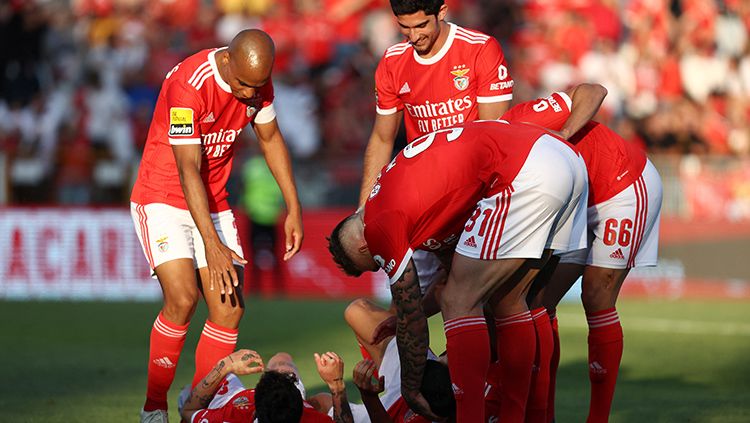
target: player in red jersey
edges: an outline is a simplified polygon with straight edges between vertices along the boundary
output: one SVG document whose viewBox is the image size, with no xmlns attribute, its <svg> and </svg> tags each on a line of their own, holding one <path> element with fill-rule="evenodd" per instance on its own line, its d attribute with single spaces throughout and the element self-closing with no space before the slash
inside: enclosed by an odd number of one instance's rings
<svg viewBox="0 0 750 423">
<path fill-rule="evenodd" d="M 289 213 L 285 221 L 286 245 L 285 259 L 291 258 L 299 250 L 303 235 L 300 208 L 287 149 L 275 119 L 271 74 L 274 57 L 274 45 L 269 36 L 258 29 L 239 32 L 227 48 L 200 51 L 179 64 L 166 76 L 157 102 L 137 179 L 131 197 L 131 211 L 138 236 L 150 265 L 159 281 L 164 295 L 164 305 L 151 330 L 146 401 L 142 414 L 142 421 L 167 421 L 167 392 L 172 382 L 189 323 L 201 292 L 207 303 L 209 314 L 196 350 L 196 369 L 193 385 L 206 375 L 216 361 L 234 350 L 240 320 L 244 311 L 239 266 L 245 263 L 225 187 L 231 168 L 235 142 L 248 123 L 252 124 L 264 156 L 282 191 Z"/>
<path fill-rule="evenodd" d="M 405 124 L 407 141 L 440 129 L 479 119 L 497 119 L 508 109 L 512 95 L 513 81 L 509 74 L 503 52 L 498 42 L 489 35 L 446 22 L 447 7 L 442 0 L 391 0 L 391 6 L 401 32 L 407 39 L 403 42 L 392 46 L 385 51 L 376 70 L 376 112 L 374 125 L 365 152 L 359 205 L 363 205 L 381 168 L 391 159 L 395 140 L 402 118 Z M 439 261 L 433 255 L 418 250 L 414 255 L 423 288 L 434 280 Z"/>
<path fill-rule="evenodd" d="M 264 369 L 262 358 L 253 350 L 239 350 L 220 360 L 211 371 L 190 393 L 180 411 L 183 420 L 192 423 L 242 423 L 255 421 L 262 422 L 300 422 L 304 423 L 325 422 L 353 422 L 343 379 L 344 363 L 338 355 L 332 352 L 314 355 L 319 375 L 329 388 L 332 399 L 332 418 L 304 400 L 304 388 L 299 377 L 296 365 L 288 354 L 280 353 L 271 358 Z M 236 375 L 246 375 L 260 372 L 264 372 L 254 389 L 246 389 Z"/>
<path fill-rule="evenodd" d="M 368 299 L 360 298 L 350 303 L 345 312 L 345 318 L 364 350 L 365 359 L 355 365 L 353 379 L 360 392 L 363 403 L 372 422 L 389 421 L 397 423 L 428 423 L 428 420 L 412 411 L 405 402 L 401 394 L 400 364 L 395 336 L 395 327 L 388 325 L 390 329 L 380 336 L 375 333 L 395 316 L 392 311 L 384 309 Z M 434 412 L 441 417 L 453 417 L 455 413 L 455 403 L 447 367 L 444 361 L 428 350 L 428 358 L 420 390 Z"/>
<path fill-rule="evenodd" d="M 391 6 L 401 31 L 408 40 L 392 46 L 386 50 L 376 70 L 376 119 L 366 150 L 360 204 L 364 204 L 380 169 L 390 160 L 396 135 L 403 116 L 408 141 L 437 130 L 480 119 L 497 119 L 508 109 L 512 95 L 513 81 L 509 75 L 505 59 L 499 43 L 491 36 L 446 22 L 447 7 L 442 0 L 391 0 Z"/>
<path fill-rule="evenodd" d="M 419 281 L 412 258 L 414 250 L 421 249 L 443 253 L 458 252 L 449 264 L 451 271 L 439 304 L 445 323 L 450 373 L 456 398 L 458 422 L 483 420 L 483 393 L 490 356 L 487 329 L 482 310 L 483 304 L 498 287 L 502 288 L 500 308 L 504 316 L 529 310 L 524 298 L 517 291 L 525 291 L 552 249 L 571 250 L 585 247 L 585 227 L 577 226 L 586 194 L 585 167 L 572 148 L 539 128 L 527 125 L 515 125 L 500 121 L 481 121 L 431 133 L 413 141 L 382 170 L 365 206 L 338 224 L 329 239 L 329 248 L 336 262 L 348 274 L 358 276 L 363 272 L 384 269 L 390 279 L 394 304 L 398 310 L 397 339 L 401 364 L 402 394 L 410 408 L 428 418 L 436 418 L 419 391 L 426 357 L 428 340 L 427 322 L 422 308 Z M 501 361 L 512 367 L 516 358 L 501 353 Z"/>
<path fill-rule="evenodd" d="M 584 86 L 579 86 L 571 93 L 554 93 L 549 96 L 515 106 L 502 117 L 510 121 L 534 123 L 555 130 L 560 129 L 580 153 L 586 163 L 589 179 L 588 223 L 589 241 L 587 249 L 563 254 L 547 286 L 533 300 L 533 306 L 546 308 L 552 316 L 553 344 L 550 387 L 548 398 L 549 411 L 547 421 L 554 415 L 554 378 L 559 358 L 559 341 L 555 311 L 556 306 L 578 277 L 583 276 L 582 300 L 589 325 L 589 375 L 591 383 L 591 395 L 588 422 L 607 422 L 610 411 L 623 347 L 623 335 L 615 305 L 621 287 L 631 268 L 657 265 L 657 256 L 659 220 L 662 197 L 662 185 L 658 172 L 639 147 L 626 141 L 606 126 L 592 121 L 583 125 L 593 114 L 606 93 L 596 93 Z"/>
</svg>

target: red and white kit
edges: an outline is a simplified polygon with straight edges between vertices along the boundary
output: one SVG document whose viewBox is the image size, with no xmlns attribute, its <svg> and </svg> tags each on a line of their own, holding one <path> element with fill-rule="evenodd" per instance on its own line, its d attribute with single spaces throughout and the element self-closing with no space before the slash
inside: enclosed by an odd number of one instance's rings
<svg viewBox="0 0 750 423">
<path fill-rule="evenodd" d="M 585 161 L 589 177 L 588 227 L 589 231 L 589 251 L 567 253 L 562 255 L 561 262 L 585 264 L 614 269 L 656 265 L 658 244 L 659 221 L 662 198 L 662 184 L 658 172 L 640 148 L 628 142 L 606 126 L 592 120 L 570 139 Z M 502 118 L 512 122 L 529 122 L 554 130 L 559 130 L 570 115 L 571 100 L 565 93 L 559 92 L 546 97 L 514 106 Z"/>
<path fill-rule="evenodd" d="M 257 97 L 247 103 L 239 101 L 232 95 L 230 87 L 219 75 L 215 57 L 217 49 L 202 51 L 187 58 L 172 69 L 164 81 L 155 109 L 138 175 L 131 197 L 131 212 L 139 238 L 152 268 L 174 258 L 194 258 L 197 265 L 206 263 L 201 250 L 203 242 L 188 211 L 172 149 L 173 145 L 197 144 L 202 146 L 201 176 L 205 185 L 209 207 L 217 229 L 228 246 L 241 256 L 233 218 L 227 199 L 226 185 L 231 169 L 234 152 L 234 143 L 248 123 L 268 123 L 275 119 L 272 81 L 259 89 Z"/>
<path fill-rule="evenodd" d="M 392 284 L 399 277 L 416 249 L 431 251 L 456 248 L 459 254 L 486 259 L 499 259 L 509 257 L 539 258 L 544 248 L 566 248 L 571 244 L 572 222 L 579 204 L 586 194 L 585 167 L 571 146 L 548 135 L 543 129 L 529 125 L 517 125 L 499 121 L 480 121 L 432 133 L 414 140 L 385 167 L 375 184 L 364 209 L 365 238 L 376 262 L 386 271 Z M 470 219 L 477 205 L 483 210 L 476 219 Z"/>
<path fill-rule="evenodd" d="M 501 47 L 495 39 L 483 33 L 463 28 L 454 24 L 449 24 L 449 33 L 445 43 L 438 53 L 427 59 L 422 59 L 408 42 L 399 43 L 388 48 L 379 63 L 375 76 L 377 114 L 388 115 L 403 110 L 407 139 L 412 140 L 417 137 L 437 130 L 476 120 L 478 116 L 478 103 L 491 103 L 511 100 L 513 85 Z"/>
<path fill-rule="evenodd" d="M 229 374 L 222 383 L 207 409 L 198 410 L 192 416 L 191 423 L 237 423 L 254 422 L 255 416 L 254 389 L 246 389 L 234 374 Z M 333 422 L 330 417 L 317 411 L 307 402 L 303 400 L 303 413 L 300 422 Z"/>
</svg>

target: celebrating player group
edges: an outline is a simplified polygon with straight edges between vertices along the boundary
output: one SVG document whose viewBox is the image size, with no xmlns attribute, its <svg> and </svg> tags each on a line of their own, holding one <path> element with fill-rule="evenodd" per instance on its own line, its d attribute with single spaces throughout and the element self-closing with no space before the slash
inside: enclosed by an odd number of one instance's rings
<svg viewBox="0 0 750 423">
<path fill-rule="evenodd" d="M 385 50 L 376 71 L 375 123 L 366 148 L 360 198 L 357 210 L 332 229 L 328 248 L 338 266 L 350 276 L 384 270 L 393 299 L 389 310 L 362 298 L 349 305 L 344 316 L 360 344 L 364 359 L 353 367 L 353 378 L 364 403 L 351 405 L 346 398 L 343 363 L 336 353 L 316 354 L 316 367 L 331 393 L 307 397 L 295 364 L 289 354 L 277 354 L 266 364 L 254 350 L 235 350 L 239 323 L 244 311 L 241 266 L 245 264 L 226 189 L 236 141 L 246 125 L 252 125 L 262 152 L 282 192 L 287 207 L 285 260 L 291 259 L 301 247 L 303 236 L 301 213 L 287 148 L 276 121 L 272 77 L 275 44 L 260 30 L 242 30 L 227 47 L 201 51 L 180 63 L 168 74 L 162 86 L 131 201 L 133 221 L 147 259 L 164 293 L 164 304 L 151 329 L 146 398 L 141 414 L 141 422 L 167 422 L 167 395 L 199 297 L 203 296 L 209 312 L 196 349 L 194 379 L 179 398 L 181 419 L 198 422 L 278 421 L 407 422 L 433 421 L 547 423 L 555 421 L 554 398 L 560 347 L 556 306 L 575 281 L 582 277 L 582 299 L 588 323 L 590 398 L 588 423 L 608 422 L 623 346 L 623 334 L 616 307 L 619 290 L 632 267 L 656 265 L 662 189 L 659 174 L 642 151 L 593 118 L 607 93 L 601 85 L 583 84 L 511 107 L 514 83 L 499 43 L 493 37 L 446 21 L 447 7 L 442 0 L 390 0 L 396 22 L 406 40 Z M 447 342 L 444 355 L 429 350 L 428 316 L 442 314 Z M 245 389 L 234 376 L 262 372 L 263 376 L 255 389 Z M 403 119 L 409 144 L 394 156 L 394 140 Z"/>
</svg>

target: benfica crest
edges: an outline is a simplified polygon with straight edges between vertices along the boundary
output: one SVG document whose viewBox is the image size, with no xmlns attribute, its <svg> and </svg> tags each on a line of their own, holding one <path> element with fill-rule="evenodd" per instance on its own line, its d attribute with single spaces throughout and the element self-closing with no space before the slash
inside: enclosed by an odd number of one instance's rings
<svg viewBox="0 0 750 423">
<path fill-rule="evenodd" d="M 468 87 L 469 83 L 469 78 L 467 75 L 471 69 L 465 68 L 465 65 L 461 65 L 455 67 L 450 73 L 455 77 L 453 78 L 454 86 L 459 90 L 464 90 Z"/>
</svg>

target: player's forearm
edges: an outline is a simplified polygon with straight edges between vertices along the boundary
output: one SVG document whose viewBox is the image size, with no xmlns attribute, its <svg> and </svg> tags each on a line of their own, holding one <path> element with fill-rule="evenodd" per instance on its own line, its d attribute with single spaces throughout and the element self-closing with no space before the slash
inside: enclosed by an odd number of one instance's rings
<svg viewBox="0 0 750 423">
<path fill-rule="evenodd" d="M 345 384 L 342 377 L 341 378 L 328 385 L 332 396 L 333 412 L 333 420 L 337 423 L 353 423 L 354 419 L 349 404 L 346 393 Z"/>
<path fill-rule="evenodd" d="M 426 316 L 423 311 L 419 283 L 413 261 L 410 260 L 398 281 L 391 286 L 392 296 L 397 309 L 397 340 L 399 355 L 401 362 L 401 378 L 402 392 L 419 392 L 424 371 L 429 343 L 429 335 Z"/>
<path fill-rule="evenodd" d="M 216 365 L 198 384 L 191 392 L 190 396 L 184 405 L 180 416 L 186 421 L 190 421 L 193 414 L 197 411 L 206 408 L 210 403 L 220 385 L 222 380 L 228 375 L 229 369 L 226 362 L 223 358 Z"/>
<path fill-rule="evenodd" d="M 261 149 L 269 168 L 277 183 L 281 191 L 289 213 L 297 215 L 301 213 L 301 209 L 293 173 L 291 161 L 289 153 L 283 138 L 279 131 L 267 140 L 260 140 L 259 142 Z"/>
<path fill-rule="evenodd" d="M 221 242 L 212 220 L 209 207 L 207 193 L 198 168 L 188 167 L 179 168 L 180 181 L 188 208 L 197 228 L 201 235 L 205 244 Z"/>
<path fill-rule="evenodd" d="M 566 139 L 571 137 L 595 116 L 607 94 L 607 89 L 598 84 L 580 84 L 571 91 L 571 114 L 559 132 Z"/>
<path fill-rule="evenodd" d="M 364 405 L 368 413 L 371 423 L 394 423 L 392 418 L 388 414 L 379 398 L 377 394 L 366 392 L 360 390 L 361 398 Z"/>
<path fill-rule="evenodd" d="M 363 166 L 363 174 L 359 200 L 359 206 L 361 206 L 366 202 L 379 173 L 382 168 L 387 164 L 391 157 L 393 150 L 394 140 L 385 140 L 377 134 L 373 134 L 370 139 L 366 148 Z"/>
</svg>

